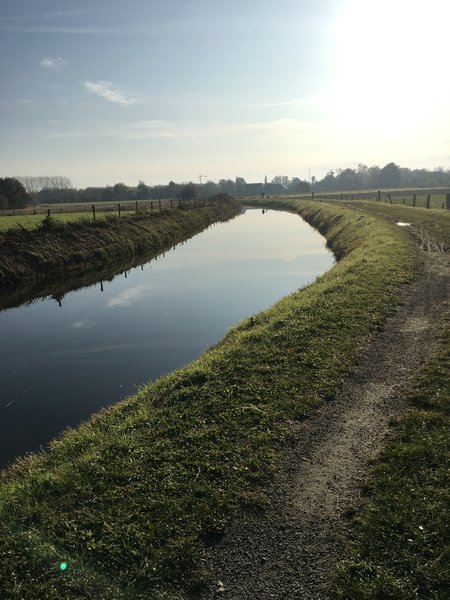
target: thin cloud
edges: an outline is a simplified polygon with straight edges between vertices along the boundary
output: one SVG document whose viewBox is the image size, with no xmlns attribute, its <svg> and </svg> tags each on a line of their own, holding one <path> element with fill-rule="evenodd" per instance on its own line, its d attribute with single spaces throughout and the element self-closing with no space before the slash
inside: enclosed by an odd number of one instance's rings
<svg viewBox="0 0 450 600">
<path fill-rule="evenodd" d="M 59 18 L 74 17 L 82 15 L 89 14 L 95 11 L 97 9 L 72 9 L 70 10 L 48 11 L 49 12 L 34 13 L 18 16 L 4 16 L 0 17 L 0 21 L 19 21 L 39 19 L 46 19 Z"/>
<path fill-rule="evenodd" d="M 86 317 L 78 321 L 73 322 L 71 326 L 72 328 L 77 330 L 86 329 L 91 329 L 94 327 L 95 323 L 90 317 Z"/>
<path fill-rule="evenodd" d="M 60 74 L 69 63 L 61 57 L 52 58 L 46 57 L 41 60 L 40 63 L 42 67 L 52 70 Z"/>
<path fill-rule="evenodd" d="M 119 89 L 114 87 L 111 81 L 97 80 L 99 81 L 85 81 L 84 84 L 87 91 L 104 99 L 110 102 L 122 105 L 132 105 L 137 104 L 138 100 L 130 96 L 127 96 L 124 92 Z"/>
<path fill-rule="evenodd" d="M 43 26 L 22 26 L 0 25 L 0 31 L 5 31 L 19 33 L 47 33 L 75 35 L 114 35 L 133 34 L 138 32 L 132 29 L 123 29 L 119 28 L 111 29 L 107 29 L 100 27 L 75 27 L 53 26 L 41 25 Z"/>
<path fill-rule="evenodd" d="M 133 287 L 126 290 L 113 297 L 108 301 L 107 306 L 111 308 L 118 307 L 127 307 L 132 305 L 136 302 L 141 298 L 151 293 L 152 288 L 146 285 L 139 285 L 134 287 Z"/>
<path fill-rule="evenodd" d="M 218 124 L 182 123 L 175 123 L 160 121 L 143 121 L 134 123 L 131 130 L 124 134 L 127 139 L 195 139 L 237 136 L 253 136 L 257 135 L 282 136 L 290 136 L 306 135 L 311 131 L 315 131 L 316 127 L 322 123 L 320 121 L 314 122 L 299 121 L 295 119 L 285 118 L 269 121 L 222 125 Z"/>
</svg>

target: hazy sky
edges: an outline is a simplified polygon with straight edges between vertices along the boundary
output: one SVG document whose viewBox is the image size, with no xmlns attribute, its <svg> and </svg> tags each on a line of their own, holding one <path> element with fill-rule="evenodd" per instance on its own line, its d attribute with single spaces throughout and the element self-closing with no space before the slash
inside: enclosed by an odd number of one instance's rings
<svg viewBox="0 0 450 600">
<path fill-rule="evenodd" d="M 61 175 L 70 177 L 76 187 L 122 183 L 133 185 L 141 179 L 149 185 L 174 181 L 197 181 L 200 173 L 212 179 L 244 177 L 249 183 L 279 174 L 308 178 L 309 171 L 319 179 L 331 168 L 392 162 L 411 167 L 450 167 L 450 93 L 448 25 L 450 21 L 450 1 L 444 0 L 257 0 L 41 0 L 0 1 L 0 175 Z"/>
</svg>

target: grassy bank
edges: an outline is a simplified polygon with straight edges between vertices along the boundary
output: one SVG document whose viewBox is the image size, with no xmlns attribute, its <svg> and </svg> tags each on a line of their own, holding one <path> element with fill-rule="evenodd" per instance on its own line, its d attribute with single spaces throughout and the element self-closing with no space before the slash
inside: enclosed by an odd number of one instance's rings
<svg viewBox="0 0 450 600">
<path fill-rule="evenodd" d="M 264 505 L 260 485 L 273 470 L 273 457 L 287 421 L 306 418 L 321 403 L 332 397 L 344 376 L 349 372 L 368 338 L 380 330 L 396 302 L 398 287 L 412 279 L 418 267 L 415 247 L 403 229 L 361 212 L 317 202 L 287 203 L 323 232 L 341 261 L 312 285 L 245 321 L 194 363 L 141 389 L 138 394 L 100 413 L 76 430 L 67 432 L 46 451 L 17 462 L 0 479 L 0 589 L 6 598 L 90 598 L 182 598 L 180 590 L 196 587 L 206 578 L 201 559 L 204 546 L 214 541 L 242 504 Z M 69 566 L 63 571 L 59 568 L 63 560 Z"/>
<path fill-rule="evenodd" d="M 384 450 L 375 469 L 369 491 L 370 501 L 359 517 L 357 541 L 354 546 L 352 559 L 341 565 L 336 585 L 335 597 L 341 600 L 379 599 L 394 600 L 447 600 L 450 587 L 450 504 L 449 500 L 450 480 L 450 327 L 444 334 L 439 350 L 423 369 L 421 376 L 409 398 L 411 410 L 397 425 L 394 438 Z"/>
<path fill-rule="evenodd" d="M 0 233 L 11 229 L 23 228 L 26 229 L 35 229 L 41 227 L 46 215 L 42 214 L 19 214 L 6 216 L 2 215 L 0 217 Z M 73 212 L 59 213 L 54 210 L 51 216 L 54 221 L 61 224 L 81 220 L 92 221 L 92 214 L 86 211 L 82 212 Z M 112 215 L 110 213 L 97 211 L 96 214 L 96 218 L 102 219 Z M 121 212 L 123 216 L 131 216 L 136 211 L 130 210 Z"/>
<path fill-rule="evenodd" d="M 222 198 L 216 201 L 210 200 L 206 206 L 158 212 L 143 216 L 107 217 L 94 221 L 80 220 L 63 223 L 52 218 L 44 221 L 40 227 L 29 230 L 21 228 L 0 232 L 0 285 L 7 286 L 55 277 L 61 274 L 76 273 L 101 270 L 107 266 L 142 255 L 154 254 L 199 232 L 212 223 L 232 217 L 238 213 L 238 203 L 231 199 Z"/>
</svg>

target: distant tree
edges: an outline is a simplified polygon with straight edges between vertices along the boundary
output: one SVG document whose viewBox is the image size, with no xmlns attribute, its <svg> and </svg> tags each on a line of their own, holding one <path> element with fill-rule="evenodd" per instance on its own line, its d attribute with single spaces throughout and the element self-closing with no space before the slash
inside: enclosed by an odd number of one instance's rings
<svg viewBox="0 0 450 600">
<path fill-rule="evenodd" d="M 342 190 L 353 190 L 361 188 L 361 182 L 357 172 L 350 168 L 342 170 L 338 169 L 338 174 L 336 178 L 337 189 Z"/>
<path fill-rule="evenodd" d="M 0 191 L 0 210 L 4 210 L 8 209 L 8 200 L 5 194 L 2 194 L 4 193 Z"/>
<path fill-rule="evenodd" d="M 375 189 L 379 187 L 380 172 L 380 168 L 377 166 L 373 166 L 368 168 L 367 175 L 367 186 L 365 186 L 369 189 Z"/>
<path fill-rule="evenodd" d="M 286 176 L 276 175 L 271 181 L 272 184 L 280 185 L 285 188 L 288 188 L 289 184 L 289 178 L 290 177 Z"/>
<path fill-rule="evenodd" d="M 146 200 L 150 198 L 150 189 L 144 182 L 140 180 L 138 185 L 136 188 L 136 198 L 139 199 Z"/>
<path fill-rule="evenodd" d="M 315 190 L 320 191 L 328 191 L 336 189 L 336 180 L 335 176 L 334 171 L 330 170 L 323 179 L 315 183 Z"/>
<path fill-rule="evenodd" d="M 23 185 L 17 179 L 8 177 L 6 178 L 0 178 L 0 192 L 7 199 L 8 207 L 13 209 L 18 208 L 23 208 L 32 202 Z"/>
<path fill-rule="evenodd" d="M 218 184 L 220 192 L 227 194 L 231 196 L 234 195 L 235 191 L 235 183 L 230 179 L 220 179 Z"/>
<path fill-rule="evenodd" d="M 211 195 L 217 194 L 218 190 L 218 186 L 212 181 L 210 180 L 201 186 L 200 191 L 201 195 L 204 197 L 213 196 Z"/>
<path fill-rule="evenodd" d="M 306 193 L 310 191 L 311 185 L 306 181 L 301 180 L 297 177 L 293 177 L 289 183 L 287 189 L 288 193 L 296 194 L 301 193 Z"/>
<path fill-rule="evenodd" d="M 28 194 L 36 193 L 44 189 L 55 190 L 68 189 L 73 188 L 71 181 L 68 177 L 60 176 L 17 176 L 16 179 L 20 181 L 24 186 Z"/>
<path fill-rule="evenodd" d="M 238 177 L 238 175 L 235 179 L 235 194 L 238 195 L 245 195 L 246 191 L 246 184 L 247 186 L 245 179 L 242 177 Z"/>
<path fill-rule="evenodd" d="M 178 197 L 187 200 L 193 199 L 198 197 L 199 194 L 197 186 L 192 182 L 190 182 L 182 187 L 178 194 Z"/>
<path fill-rule="evenodd" d="M 124 184 L 122 183 L 118 183 L 113 186 L 113 198 L 116 200 L 124 200 L 129 199 L 130 195 L 130 188 Z"/>
<path fill-rule="evenodd" d="M 383 188 L 394 188 L 399 187 L 400 183 L 401 177 L 400 167 L 392 162 L 386 165 L 380 170 L 379 177 L 379 186 Z"/>
</svg>

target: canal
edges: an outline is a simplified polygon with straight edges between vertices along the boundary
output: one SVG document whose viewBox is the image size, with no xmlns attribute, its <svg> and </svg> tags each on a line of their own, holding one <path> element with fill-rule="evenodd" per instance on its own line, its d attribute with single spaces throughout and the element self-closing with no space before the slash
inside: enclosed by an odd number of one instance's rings
<svg viewBox="0 0 450 600">
<path fill-rule="evenodd" d="M 135 392 L 138 387 L 195 359 L 208 347 L 221 339 L 229 328 L 310 282 L 333 266 L 334 257 L 326 247 L 324 238 L 297 215 L 273 210 L 247 209 L 233 220 L 215 225 L 143 266 L 119 274 L 111 281 L 76 290 L 57 300 L 49 296 L 25 305 L 0 312 L 0 466 L 4 466 L 19 456 L 38 449 L 69 426 L 74 427 L 94 412 Z"/>
</svg>

